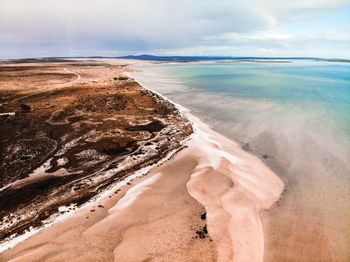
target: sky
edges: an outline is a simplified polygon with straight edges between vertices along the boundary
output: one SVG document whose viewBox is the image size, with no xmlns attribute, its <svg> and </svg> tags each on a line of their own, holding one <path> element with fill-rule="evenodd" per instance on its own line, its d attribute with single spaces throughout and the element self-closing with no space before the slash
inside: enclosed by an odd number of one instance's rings
<svg viewBox="0 0 350 262">
<path fill-rule="evenodd" d="M 285 56 L 299 56 L 350 59 L 350 0 L 0 0 L 0 58 L 46 57 L 53 56 L 119 56 L 131 54 L 179 55 L 262 56 L 280 57 Z"/>
</svg>

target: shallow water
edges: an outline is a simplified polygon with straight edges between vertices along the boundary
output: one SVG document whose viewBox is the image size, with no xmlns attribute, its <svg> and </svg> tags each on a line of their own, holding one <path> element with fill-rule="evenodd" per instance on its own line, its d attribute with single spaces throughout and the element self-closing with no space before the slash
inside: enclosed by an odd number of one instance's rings
<svg viewBox="0 0 350 262">
<path fill-rule="evenodd" d="M 287 187 L 279 203 L 263 214 L 266 242 L 265 261 L 350 261 L 350 101 L 350 64 L 307 61 L 291 61 L 291 63 L 263 63 L 243 62 L 200 64 L 172 64 L 146 65 L 139 67 L 143 72 L 133 74 L 137 80 L 174 101 L 190 109 L 196 115 L 215 130 L 240 143 L 247 150 L 261 157 L 265 163 L 281 177 Z"/>
</svg>

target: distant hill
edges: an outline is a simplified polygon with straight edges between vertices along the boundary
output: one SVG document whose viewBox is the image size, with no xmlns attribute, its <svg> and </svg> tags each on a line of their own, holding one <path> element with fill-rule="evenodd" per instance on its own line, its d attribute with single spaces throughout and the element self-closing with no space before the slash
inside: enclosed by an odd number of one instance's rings
<svg viewBox="0 0 350 262">
<path fill-rule="evenodd" d="M 280 62 L 284 62 L 281 60 L 309 60 L 329 62 L 337 62 L 350 63 L 350 59 L 339 59 L 335 58 L 331 59 L 310 57 L 261 57 L 247 56 L 243 57 L 233 56 L 160 56 L 145 54 L 141 55 L 130 55 L 117 57 L 111 56 L 86 56 L 64 57 L 50 57 L 34 58 L 12 59 L 6 59 L 2 61 L 5 61 L 21 63 L 25 63 L 41 61 L 48 62 L 54 62 L 69 61 L 69 59 L 102 59 L 106 58 L 113 59 L 130 59 L 151 61 L 178 62 L 185 62 L 208 61 L 223 61 L 227 60 L 248 61 L 254 62 L 255 61 L 259 61 L 264 62 L 265 59 L 269 62 L 277 61 Z"/>
<path fill-rule="evenodd" d="M 181 62 L 202 61 L 227 60 L 287 60 L 293 59 L 296 60 L 308 60 L 312 59 L 313 60 L 318 58 L 296 57 L 262 57 L 245 57 L 223 56 L 158 56 L 145 54 L 143 55 L 131 55 L 118 57 L 116 58 L 127 59 L 135 59 L 139 60 L 156 61 L 174 61 Z"/>
<path fill-rule="evenodd" d="M 198 61 L 217 60 L 231 60 L 232 58 L 233 57 L 223 56 L 161 56 L 149 55 L 145 54 L 143 55 L 131 55 L 119 57 L 117 58 L 128 59 L 148 60 L 151 61 Z"/>
</svg>

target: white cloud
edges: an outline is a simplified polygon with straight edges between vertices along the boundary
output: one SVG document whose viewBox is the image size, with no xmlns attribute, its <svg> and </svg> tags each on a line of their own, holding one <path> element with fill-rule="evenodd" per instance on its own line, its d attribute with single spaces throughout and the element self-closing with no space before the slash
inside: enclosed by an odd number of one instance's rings
<svg viewBox="0 0 350 262">
<path fill-rule="evenodd" d="M 59 0 L 33 0 L 29 1 L 17 0 L 0 0 L 0 56 L 19 56 L 26 53 L 60 55 L 75 54 L 90 55 L 101 54 L 103 49 L 107 53 L 116 55 L 122 52 L 148 52 L 152 50 L 179 50 L 207 46 L 207 47 L 229 45 L 256 41 L 265 43 L 273 41 L 284 42 L 302 42 L 307 36 L 291 36 L 289 32 L 271 33 L 286 21 L 300 18 L 311 17 L 322 10 L 343 7 L 349 0 L 282 0 L 278 1 L 270 0 L 190 0 Z M 329 41 L 349 41 L 348 37 L 330 36 Z M 261 48 L 268 50 L 273 48 L 256 46 L 255 50 Z"/>
<path fill-rule="evenodd" d="M 350 43 L 350 35 L 338 34 L 324 34 L 320 35 L 308 34 L 302 34 L 294 35 L 296 34 L 277 33 L 264 32 L 260 33 L 239 34 L 232 33 L 221 36 L 223 40 L 228 41 L 233 41 L 231 42 L 238 41 L 287 41 L 292 42 L 315 41 L 332 41 L 337 42 L 337 41 L 341 42 L 345 41 Z"/>
</svg>

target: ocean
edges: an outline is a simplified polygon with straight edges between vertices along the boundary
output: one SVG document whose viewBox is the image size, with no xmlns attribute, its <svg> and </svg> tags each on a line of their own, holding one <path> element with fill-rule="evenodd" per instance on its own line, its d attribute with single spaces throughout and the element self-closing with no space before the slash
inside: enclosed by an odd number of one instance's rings
<svg viewBox="0 0 350 262">
<path fill-rule="evenodd" d="M 270 209 L 261 215 L 265 234 L 265 261 L 312 261 L 350 261 L 350 65 L 345 63 L 304 60 L 288 60 L 290 61 L 258 62 L 227 61 L 204 63 L 171 63 L 149 64 L 133 67 L 141 71 L 133 73 L 133 77 L 146 86 L 164 95 L 171 100 L 184 106 L 214 130 L 239 143 L 246 150 L 260 157 L 285 183 L 285 190 L 279 201 Z"/>
</svg>

